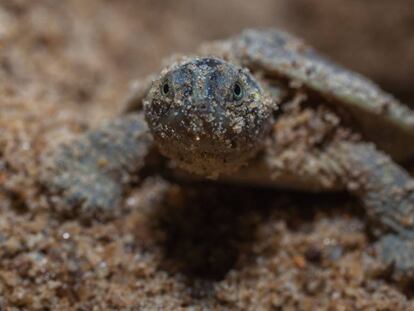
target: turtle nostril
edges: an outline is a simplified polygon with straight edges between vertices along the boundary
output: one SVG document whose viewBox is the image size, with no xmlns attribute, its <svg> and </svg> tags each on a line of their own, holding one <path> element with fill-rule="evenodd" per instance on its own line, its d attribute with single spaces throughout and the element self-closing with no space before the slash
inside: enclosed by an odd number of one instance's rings
<svg viewBox="0 0 414 311">
<path fill-rule="evenodd" d="M 203 102 L 204 103 L 200 103 L 197 107 L 197 110 L 201 112 L 207 112 L 208 110 L 208 104 Z"/>
<path fill-rule="evenodd" d="M 203 104 L 200 106 L 200 110 L 203 111 L 207 111 L 207 105 L 205 104 Z"/>
</svg>

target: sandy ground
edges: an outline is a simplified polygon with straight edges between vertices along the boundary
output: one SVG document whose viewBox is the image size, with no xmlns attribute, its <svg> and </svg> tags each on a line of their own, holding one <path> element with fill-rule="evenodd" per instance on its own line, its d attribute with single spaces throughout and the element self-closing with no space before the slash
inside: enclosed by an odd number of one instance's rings
<svg viewBox="0 0 414 311">
<path fill-rule="evenodd" d="M 162 57 L 174 52 L 187 52 L 205 40 L 222 38 L 243 28 L 284 24 L 294 30 L 310 20 L 289 18 L 304 9 L 293 10 L 278 2 L 263 0 L 260 5 L 233 0 L 223 3 L 219 1 L 91 1 L 15 0 L 0 3 L 0 309 L 11 310 L 369 310 L 413 310 L 414 306 L 410 286 L 401 288 L 370 270 L 370 240 L 361 210 L 356 202 L 344 195 L 303 195 L 255 189 L 246 189 L 209 185 L 181 186 L 168 184 L 155 177 L 133 190 L 116 218 L 105 222 L 82 223 L 77 219 L 64 219 L 55 214 L 35 179 L 42 156 L 46 150 L 117 114 L 131 78 L 139 77 L 158 68 Z M 330 49 L 329 33 L 324 32 L 325 40 L 311 32 L 307 35 L 324 50 L 354 68 L 360 69 L 399 94 L 409 98 L 410 73 L 398 75 L 390 63 L 381 62 L 381 66 L 367 65 L 339 49 Z M 320 1 L 321 9 L 308 8 L 313 15 L 330 16 L 324 9 L 326 2 Z M 411 44 L 397 45 L 400 55 L 407 55 Z M 366 58 L 368 46 L 359 38 Z M 300 9 L 304 1 L 294 1 Z M 401 1 L 401 11 L 409 5 Z M 385 80 L 383 72 L 393 72 Z"/>
</svg>

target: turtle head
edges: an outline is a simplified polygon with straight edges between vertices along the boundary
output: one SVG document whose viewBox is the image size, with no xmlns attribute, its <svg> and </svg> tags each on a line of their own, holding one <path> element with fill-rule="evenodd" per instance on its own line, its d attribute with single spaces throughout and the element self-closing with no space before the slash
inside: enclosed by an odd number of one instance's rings
<svg viewBox="0 0 414 311">
<path fill-rule="evenodd" d="M 174 66 L 164 71 L 158 79 L 154 82 L 144 103 L 145 114 L 148 125 L 161 152 L 180 167 L 195 173 L 212 176 L 222 173 L 228 173 L 236 170 L 259 151 L 270 128 L 272 110 L 258 83 L 248 71 L 217 58 L 197 58 L 188 62 Z"/>
</svg>

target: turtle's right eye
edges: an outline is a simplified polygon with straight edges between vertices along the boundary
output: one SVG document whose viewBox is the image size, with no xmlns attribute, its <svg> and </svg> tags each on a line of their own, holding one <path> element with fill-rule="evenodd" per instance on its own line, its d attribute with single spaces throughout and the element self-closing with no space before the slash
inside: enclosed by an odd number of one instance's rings
<svg viewBox="0 0 414 311">
<path fill-rule="evenodd" d="M 162 84 L 161 89 L 161 93 L 165 96 L 169 94 L 170 90 L 170 86 L 168 81 L 166 81 Z"/>
<path fill-rule="evenodd" d="M 236 82 L 233 87 L 233 99 L 237 101 L 242 99 L 244 95 L 244 91 L 242 85 L 238 82 Z"/>
</svg>

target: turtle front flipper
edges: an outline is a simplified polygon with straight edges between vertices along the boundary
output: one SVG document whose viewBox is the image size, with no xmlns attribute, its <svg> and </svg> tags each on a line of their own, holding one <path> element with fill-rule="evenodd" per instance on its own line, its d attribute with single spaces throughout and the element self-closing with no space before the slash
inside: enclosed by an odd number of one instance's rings
<svg viewBox="0 0 414 311">
<path fill-rule="evenodd" d="M 79 138 L 67 144 L 60 146 L 45 158 L 41 172 L 40 181 L 45 187 L 47 192 L 51 194 L 52 205 L 60 212 L 66 214 L 76 214 L 83 218 L 97 217 L 101 218 L 107 216 L 120 202 L 126 184 L 130 182 L 133 175 L 143 166 L 145 157 L 148 153 L 152 144 L 152 140 L 142 113 L 130 113 L 114 120 L 97 129 L 88 132 Z"/>
<path fill-rule="evenodd" d="M 393 270 L 393 277 L 397 280 L 413 280 L 414 276 L 414 180 L 405 170 L 393 162 L 388 156 L 377 150 L 370 144 L 343 142 L 333 148 L 328 152 L 340 163 L 344 170 L 344 181 L 351 192 L 360 198 L 366 210 L 367 215 L 372 224 L 373 233 L 381 238 L 375 243 L 376 254 L 384 266 Z"/>
</svg>

